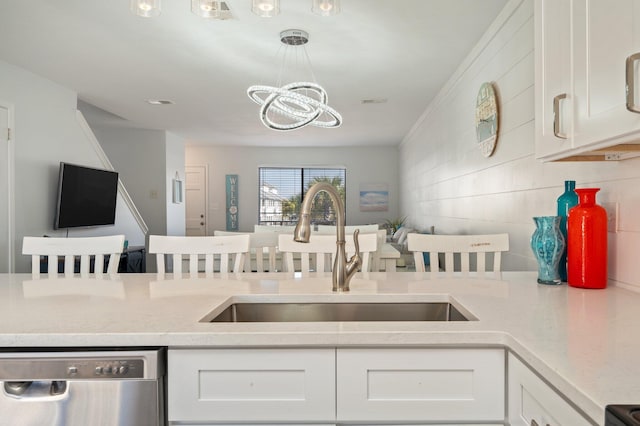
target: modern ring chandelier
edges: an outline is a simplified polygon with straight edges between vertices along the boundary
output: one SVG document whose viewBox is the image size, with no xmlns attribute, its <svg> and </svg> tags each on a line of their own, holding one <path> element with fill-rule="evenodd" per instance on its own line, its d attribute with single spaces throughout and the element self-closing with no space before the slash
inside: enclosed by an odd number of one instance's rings
<svg viewBox="0 0 640 426">
<path fill-rule="evenodd" d="M 247 93 L 252 100 L 261 106 L 260 113 L 260 118 L 263 124 L 269 128 L 280 131 L 289 131 L 309 125 L 327 128 L 339 127 L 342 122 L 342 117 L 337 111 L 328 105 L 328 97 L 326 91 L 316 82 L 314 76 L 314 82 L 295 82 L 283 85 L 278 80 L 278 87 L 259 85 L 255 85 L 248 88 Z M 280 33 L 280 41 L 286 45 L 285 49 L 290 46 L 301 47 L 304 52 L 305 58 L 310 68 L 310 61 L 304 46 L 308 41 L 309 37 L 307 32 L 300 30 L 287 30 Z M 286 51 L 282 62 L 285 67 Z"/>
</svg>

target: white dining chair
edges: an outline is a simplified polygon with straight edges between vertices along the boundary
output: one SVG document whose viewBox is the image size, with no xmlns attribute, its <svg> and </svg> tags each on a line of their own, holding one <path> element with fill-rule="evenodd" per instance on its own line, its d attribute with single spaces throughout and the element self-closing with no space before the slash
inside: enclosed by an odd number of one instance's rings
<svg viewBox="0 0 640 426">
<path fill-rule="evenodd" d="M 255 232 L 247 233 L 215 230 L 214 236 L 248 235 L 250 238 L 250 254 L 245 257 L 244 272 L 251 272 L 254 270 L 252 260 L 255 260 L 255 272 L 277 272 L 277 265 L 276 261 L 278 240 L 278 233 L 270 232 Z"/>
<path fill-rule="evenodd" d="M 482 276 L 487 271 L 486 254 L 491 253 L 493 257 L 492 271 L 497 275 L 501 270 L 501 253 L 509 250 L 509 237 L 508 233 L 480 235 L 438 235 L 409 233 L 407 237 L 408 250 L 414 254 L 416 272 L 425 272 L 424 253 L 429 253 L 430 270 L 433 274 L 443 270 L 449 276 L 454 272 L 454 259 L 459 256 L 460 270 L 464 276 L 473 270 Z M 444 255 L 444 263 L 440 263 L 440 254 Z M 470 255 L 475 254 L 475 259 Z"/>
<path fill-rule="evenodd" d="M 279 234 L 278 249 L 283 254 L 283 263 L 287 272 L 326 272 L 331 271 L 333 264 L 333 260 L 336 253 L 336 235 L 326 235 L 312 234 L 308 243 L 295 242 L 292 234 Z M 371 258 L 372 254 L 376 252 L 377 246 L 377 234 L 373 233 L 369 234 L 360 234 L 358 238 L 360 252 L 362 259 L 361 271 L 370 271 Z M 348 258 L 355 253 L 355 247 L 352 235 L 347 235 L 346 238 L 345 250 Z M 294 257 L 299 257 L 300 261 L 300 268 L 295 268 Z"/>
<path fill-rule="evenodd" d="M 183 267 L 182 262 L 183 258 L 188 259 L 188 272 L 196 274 L 199 270 L 199 257 L 204 257 L 204 273 L 214 273 L 214 261 L 219 257 L 219 272 L 224 273 L 231 272 L 229 266 L 231 256 L 233 264 L 233 272 L 242 272 L 245 256 L 248 255 L 250 239 L 248 235 L 220 236 L 173 236 L 151 235 L 149 239 L 149 254 L 156 254 L 157 271 L 161 274 L 166 272 L 165 261 L 165 256 L 171 256 L 173 265 L 172 272 L 181 275 Z"/>
<path fill-rule="evenodd" d="M 23 238 L 22 254 L 31 256 L 31 269 L 33 275 L 40 275 L 41 265 L 46 262 L 47 274 L 58 274 L 59 266 L 63 260 L 63 271 L 66 276 L 74 274 L 76 264 L 79 259 L 79 274 L 91 274 L 91 262 L 93 258 L 93 273 L 98 274 L 117 274 L 121 254 L 123 250 L 125 239 L 124 235 L 113 235 L 111 236 L 62 238 L 58 237 L 33 237 L 27 236 Z M 106 268 L 104 262 L 108 258 Z"/>
</svg>

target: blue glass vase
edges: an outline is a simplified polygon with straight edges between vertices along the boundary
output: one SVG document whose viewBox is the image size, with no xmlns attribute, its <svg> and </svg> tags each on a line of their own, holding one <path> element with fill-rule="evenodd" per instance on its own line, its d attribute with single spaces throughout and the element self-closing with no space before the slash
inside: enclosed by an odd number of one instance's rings
<svg viewBox="0 0 640 426">
<path fill-rule="evenodd" d="M 561 217 L 560 229 L 565 239 L 565 243 L 567 243 L 567 219 L 569 210 L 578 204 L 578 196 L 575 191 L 575 181 L 569 180 L 564 182 L 565 188 L 564 192 L 557 200 L 557 215 Z M 560 278 L 563 282 L 567 282 L 567 252 L 566 245 L 559 263 L 559 270 Z"/>
<path fill-rule="evenodd" d="M 559 263 L 566 246 L 564 237 L 560 229 L 561 216 L 542 216 L 540 217 L 532 217 L 537 227 L 531 238 L 531 247 L 538 263 L 538 276 L 537 283 L 544 284 L 557 285 L 562 283 L 559 272 Z"/>
</svg>

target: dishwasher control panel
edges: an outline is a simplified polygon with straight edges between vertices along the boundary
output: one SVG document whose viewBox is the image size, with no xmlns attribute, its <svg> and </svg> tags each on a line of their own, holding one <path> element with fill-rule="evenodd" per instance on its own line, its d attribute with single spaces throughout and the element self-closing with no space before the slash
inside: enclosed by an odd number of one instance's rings
<svg viewBox="0 0 640 426">
<path fill-rule="evenodd" d="M 74 358 L 56 358 L 52 357 L 45 359 L 4 359 L 0 365 L 0 377 L 4 380 L 55 380 L 128 379 L 145 379 L 145 358 L 114 357 Z"/>
<path fill-rule="evenodd" d="M 92 378 L 110 378 L 133 379 L 143 378 L 144 370 L 144 360 L 138 359 L 111 359 L 107 360 L 76 360 L 69 363 L 67 369 L 68 378 L 81 378 L 85 379 Z"/>
</svg>

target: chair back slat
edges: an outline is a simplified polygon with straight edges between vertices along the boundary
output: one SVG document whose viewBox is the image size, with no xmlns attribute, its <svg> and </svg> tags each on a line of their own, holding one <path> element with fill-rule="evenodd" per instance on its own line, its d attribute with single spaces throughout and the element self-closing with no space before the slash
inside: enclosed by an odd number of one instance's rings
<svg viewBox="0 0 640 426">
<path fill-rule="evenodd" d="M 294 253 L 299 256 L 301 265 L 300 272 L 305 272 L 316 271 L 320 272 L 329 271 L 333 268 L 333 257 L 336 252 L 336 239 L 335 235 L 325 234 L 327 235 L 312 234 L 309 243 L 294 242 L 292 234 L 279 234 L 278 247 L 280 252 L 284 253 L 285 261 L 288 271 L 292 272 L 296 271 L 294 264 Z M 362 259 L 361 271 L 369 271 L 371 254 L 377 251 L 378 236 L 375 232 L 370 234 L 359 234 L 359 240 L 360 252 Z M 355 253 L 355 247 L 352 236 L 347 236 L 346 240 L 345 249 L 348 258 Z"/>
<path fill-rule="evenodd" d="M 233 272 L 241 272 L 245 257 L 249 251 L 249 243 L 250 239 L 248 235 L 218 236 L 172 236 L 150 235 L 149 240 L 149 253 L 156 254 L 158 273 L 165 273 L 167 269 L 164 260 L 164 255 L 173 255 L 173 274 L 181 274 L 183 270 L 182 260 L 188 258 L 189 273 L 198 273 L 200 258 L 204 256 L 204 273 L 214 273 L 214 256 L 220 256 L 220 273 L 230 272 L 229 263 L 229 255 L 234 258 Z"/>
<path fill-rule="evenodd" d="M 501 252 L 498 252 L 494 253 L 494 262 L 493 269 L 496 270 L 500 270 L 501 266 Z"/>
<path fill-rule="evenodd" d="M 438 235 L 409 233 L 408 238 L 408 250 L 413 252 L 417 272 L 425 272 L 424 253 L 429 252 L 430 267 L 432 274 L 443 270 L 448 276 L 454 272 L 454 254 L 460 256 L 460 272 L 466 275 L 471 271 L 471 254 L 475 254 L 475 271 L 479 276 L 487 272 L 486 261 L 486 253 L 493 253 L 493 272 L 497 274 L 501 271 L 501 253 L 509 250 L 509 234 L 465 235 Z M 444 264 L 440 264 L 440 254 L 444 254 Z"/>
<path fill-rule="evenodd" d="M 181 253 L 174 253 L 170 256 L 172 256 L 172 269 L 173 273 L 177 274 L 181 274 L 182 272 L 182 259 L 183 257 Z M 164 273 L 165 271 L 163 268 L 162 272 L 158 267 L 158 272 L 160 273 Z M 161 256 L 164 257 L 164 253 L 160 254 L 161 253 L 157 253 L 157 256 Z M 151 248 L 151 243 L 150 246 Z"/>
<path fill-rule="evenodd" d="M 476 254 L 477 260 L 476 258 L 477 266 L 477 270 L 480 274 L 486 271 L 486 253 L 484 252 L 477 252 Z"/>
<path fill-rule="evenodd" d="M 84 275 L 89 274 L 91 261 L 93 256 L 94 274 L 113 274 L 117 273 L 120 257 L 124 247 L 124 235 L 111 235 L 113 236 L 63 238 L 55 237 L 24 237 L 22 253 L 31 256 L 31 269 L 33 275 L 39 275 L 40 269 L 41 257 L 47 262 L 47 274 L 57 274 L 59 262 L 63 262 L 64 275 L 73 275 L 76 261 L 79 260 L 79 272 Z M 104 262 L 108 259 L 106 267 Z"/>
<path fill-rule="evenodd" d="M 465 252 L 461 252 L 460 254 L 461 258 L 461 271 L 464 272 L 469 272 L 470 270 L 470 263 L 469 258 L 470 260 L 470 254 Z M 484 261 L 482 264 L 482 268 L 479 262 L 480 260 L 479 258 L 478 260 L 478 269 L 480 269 L 484 270 Z"/>
</svg>

